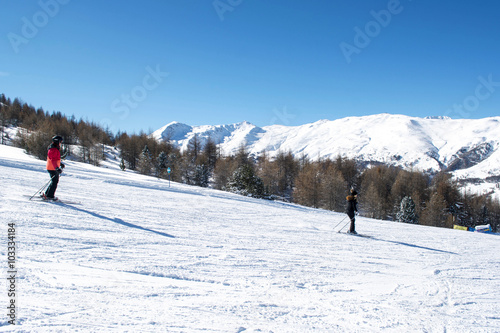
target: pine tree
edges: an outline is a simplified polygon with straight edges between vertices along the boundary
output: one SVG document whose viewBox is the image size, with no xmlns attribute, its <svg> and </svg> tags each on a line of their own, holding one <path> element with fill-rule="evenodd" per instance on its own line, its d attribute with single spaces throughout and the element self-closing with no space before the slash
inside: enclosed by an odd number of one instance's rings
<svg viewBox="0 0 500 333">
<path fill-rule="evenodd" d="M 188 143 L 186 154 L 189 156 L 190 162 L 193 166 L 195 164 L 201 151 L 201 142 L 199 137 L 197 133 L 194 136 Z"/>
<path fill-rule="evenodd" d="M 155 172 L 157 177 L 162 177 L 168 167 L 169 163 L 168 155 L 163 150 L 158 156 L 156 160 L 155 168 Z"/>
<path fill-rule="evenodd" d="M 153 158 L 151 153 L 147 145 L 145 145 L 142 151 L 141 156 L 139 160 L 139 172 L 142 174 L 148 175 L 150 174 L 153 167 Z"/>
<path fill-rule="evenodd" d="M 17 126 L 21 123 L 22 115 L 22 102 L 17 98 L 15 98 L 12 103 L 10 107 L 10 110 L 11 122 L 13 126 Z"/>
<path fill-rule="evenodd" d="M 208 166 L 205 164 L 197 164 L 195 168 L 194 181 L 194 185 L 202 187 L 208 187 L 210 174 Z"/>
<path fill-rule="evenodd" d="M 203 149 L 202 154 L 206 162 L 209 171 L 211 174 L 214 170 L 217 162 L 219 151 L 218 153 L 218 148 L 214 141 L 209 137 Z"/>
<path fill-rule="evenodd" d="M 167 170 L 169 166 L 171 168 L 171 172 L 168 177 L 173 181 L 180 181 L 182 177 L 182 172 L 174 172 L 174 170 L 180 170 L 181 166 L 181 162 L 179 157 L 180 153 L 177 149 L 176 151 L 169 153 L 169 161 Z"/>
<path fill-rule="evenodd" d="M 400 222 L 407 223 L 418 224 L 418 219 L 416 213 L 414 200 L 409 196 L 405 196 L 402 200 L 400 205 L 400 209 L 398 213 L 397 214 L 397 220 Z"/>
<path fill-rule="evenodd" d="M 274 164 L 276 164 L 277 170 L 277 174 L 276 174 L 278 189 L 278 194 L 282 197 L 288 200 L 291 200 L 296 177 L 298 173 L 298 164 L 290 150 L 288 153 L 279 152 L 275 159 Z"/>
<path fill-rule="evenodd" d="M 125 163 L 123 157 L 121 157 L 120 165 L 119 165 L 121 170 L 124 171 L 125 171 L 126 168 Z"/>
<path fill-rule="evenodd" d="M 0 144 L 5 144 L 5 140 L 6 136 L 5 129 L 7 126 L 7 104 L 5 104 L 4 99 L 5 101 L 5 97 L 2 93 L 0 96 Z"/>
<path fill-rule="evenodd" d="M 278 195 L 278 181 L 276 176 L 278 172 L 276 165 L 269 157 L 267 152 L 265 150 L 258 158 L 257 168 L 259 177 L 263 180 L 266 191 L 268 193 L 271 195 Z"/>
<path fill-rule="evenodd" d="M 261 179 L 255 175 L 255 171 L 253 169 L 251 165 L 245 164 L 237 169 L 234 173 L 229 183 L 229 188 L 230 192 L 236 193 L 244 195 L 249 196 L 260 198 L 264 196 L 264 185 Z"/>
</svg>

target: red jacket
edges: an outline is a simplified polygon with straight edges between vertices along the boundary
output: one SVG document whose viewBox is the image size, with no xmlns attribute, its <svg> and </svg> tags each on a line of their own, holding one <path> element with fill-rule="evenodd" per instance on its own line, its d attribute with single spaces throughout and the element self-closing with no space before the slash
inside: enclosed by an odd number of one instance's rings
<svg viewBox="0 0 500 333">
<path fill-rule="evenodd" d="M 47 167 L 46 165 L 47 170 L 55 170 L 61 166 L 61 157 L 59 149 L 57 146 L 51 145 L 47 155 Z"/>
</svg>

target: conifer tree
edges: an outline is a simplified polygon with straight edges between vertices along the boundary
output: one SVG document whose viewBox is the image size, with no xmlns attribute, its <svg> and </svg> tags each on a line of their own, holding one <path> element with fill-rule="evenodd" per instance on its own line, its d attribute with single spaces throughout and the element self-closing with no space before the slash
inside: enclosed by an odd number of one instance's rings
<svg viewBox="0 0 500 333">
<path fill-rule="evenodd" d="M 214 141 L 213 142 L 212 138 L 208 138 L 207 142 L 206 143 L 203 148 L 202 153 L 203 157 L 206 162 L 209 173 L 211 173 L 214 171 L 216 163 L 217 163 L 218 155 L 218 148 Z"/>
<path fill-rule="evenodd" d="M 418 219 L 416 213 L 415 207 L 415 203 L 414 202 L 410 196 L 405 196 L 402 200 L 400 205 L 400 209 L 398 213 L 397 214 L 397 219 L 399 222 L 416 224 L 418 223 Z"/>
<path fill-rule="evenodd" d="M 125 163 L 123 157 L 121 157 L 120 165 L 120 169 L 123 171 L 125 171 L 126 168 Z"/>
<path fill-rule="evenodd" d="M 145 145 L 142 151 L 141 156 L 139 160 L 139 172 L 142 174 L 148 175 L 150 174 L 153 167 L 153 158 L 151 153 L 147 145 Z"/>
<path fill-rule="evenodd" d="M 167 153 L 163 151 L 161 151 L 156 160 L 155 169 L 155 173 L 157 177 L 163 177 L 168 167 L 169 163 L 169 161 Z"/>
<path fill-rule="evenodd" d="M 194 184 L 194 185 L 202 187 L 208 187 L 210 174 L 209 169 L 207 164 L 197 164 L 195 167 L 194 180 L 193 178 Z"/>
<path fill-rule="evenodd" d="M 262 180 L 256 175 L 254 170 L 252 166 L 248 164 L 244 164 L 237 169 L 234 173 L 229 183 L 229 190 L 234 193 L 260 198 L 264 196 L 264 186 Z"/>
<path fill-rule="evenodd" d="M 286 198 L 287 200 L 291 200 L 296 178 L 299 170 L 298 163 L 295 159 L 291 151 L 287 152 L 289 153 L 279 152 L 275 159 L 274 163 L 276 164 L 277 173 L 276 175 L 278 188 L 277 188 L 279 196 Z"/>
<path fill-rule="evenodd" d="M 5 129 L 6 127 L 7 129 L 7 106 L 3 101 L 5 97 L 2 93 L 0 100 L 0 136 L 1 134 L 0 140 L 0 144 L 6 144 L 5 141 L 6 136 Z"/>
<path fill-rule="evenodd" d="M 188 142 L 188 145 L 186 153 L 190 159 L 190 163 L 193 165 L 195 164 L 201 151 L 201 142 L 199 137 L 196 133 L 193 138 Z"/>
</svg>

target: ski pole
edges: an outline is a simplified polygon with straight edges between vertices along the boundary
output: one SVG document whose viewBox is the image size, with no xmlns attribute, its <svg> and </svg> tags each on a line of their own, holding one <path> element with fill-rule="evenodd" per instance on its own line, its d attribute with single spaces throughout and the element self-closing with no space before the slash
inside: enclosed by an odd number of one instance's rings
<svg viewBox="0 0 500 333">
<path fill-rule="evenodd" d="M 50 180 L 41 188 L 31 196 L 29 200 L 31 200 L 35 195 L 39 193 L 45 188 L 48 186 L 55 176 L 56 175 L 52 176 Z"/>
<path fill-rule="evenodd" d="M 335 230 L 345 219 L 347 216 L 345 216 L 333 229 Z"/>
<path fill-rule="evenodd" d="M 350 224 L 351 221 L 349 221 L 337 232 L 339 233 L 349 224 Z"/>
</svg>

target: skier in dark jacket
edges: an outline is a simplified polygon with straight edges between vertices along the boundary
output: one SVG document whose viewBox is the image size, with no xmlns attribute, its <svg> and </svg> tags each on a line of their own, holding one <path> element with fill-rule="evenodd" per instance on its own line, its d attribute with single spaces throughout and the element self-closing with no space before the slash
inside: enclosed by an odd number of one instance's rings
<svg viewBox="0 0 500 333">
<path fill-rule="evenodd" d="M 357 193 L 354 189 L 350 189 L 350 193 L 346 198 L 347 202 L 346 207 L 346 213 L 350 219 L 351 220 L 349 233 L 356 234 L 357 234 L 355 230 L 355 216 L 358 211 L 357 208 Z"/>
<path fill-rule="evenodd" d="M 45 193 L 42 193 L 42 197 L 47 200 L 59 200 L 54 196 L 59 180 L 59 176 L 62 172 L 62 170 L 65 166 L 61 161 L 60 146 L 63 140 L 62 136 L 54 136 L 52 139 L 52 144 L 48 146 L 47 161 L 46 168 L 50 175 L 51 181 Z"/>
</svg>

